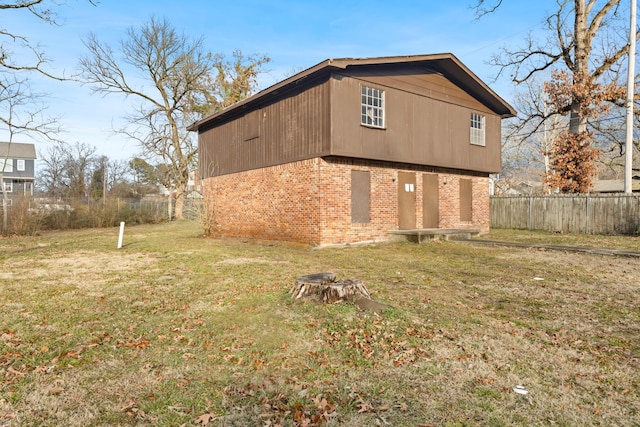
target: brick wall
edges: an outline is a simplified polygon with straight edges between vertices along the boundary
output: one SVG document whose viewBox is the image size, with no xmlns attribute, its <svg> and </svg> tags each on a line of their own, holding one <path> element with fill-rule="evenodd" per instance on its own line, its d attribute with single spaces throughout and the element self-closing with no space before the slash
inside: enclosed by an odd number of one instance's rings
<svg viewBox="0 0 640 427">
<path fill-rule="evenodd" d="M 206 202 L 209 224 L 207 233 L 211 235 L 242 236 L 318 244 L 320 240 L 320 215 L 317 180 L 321 159 L 315 159 L 210 178 L 203 180 L 203 192 Z"/>
<path fill-rule="evenodd" d="M 473 180 L 473 221 L 469 223 L 460 223 L 459 202 L 459 180 L 461 176 L 451 172 L 436 171 L 431 168 L 398 169 L 397 165 L 378 162 L 336 158 L 317 158 L 283 165 L 209 178 L 203 181 L 203 189 L 210 219 L 206 232 L 211 235 L 241 236 L 300 242 L 317 245 L 387 240 L 387 231 L 398 228 L 397 183 L 398 171 L 416 172 L 416 228 L 422 228 L 422 173 L 438 173 L 439 179 L 440 213 L 440 228 L 478 228 L 485 232 L 489 231 L 489 209 L 488 178 L 464 176 Z M 370 222 L 365 224 L 351 224 L 351 170 L 364 170 L 370 172 Z"/>
</svg>

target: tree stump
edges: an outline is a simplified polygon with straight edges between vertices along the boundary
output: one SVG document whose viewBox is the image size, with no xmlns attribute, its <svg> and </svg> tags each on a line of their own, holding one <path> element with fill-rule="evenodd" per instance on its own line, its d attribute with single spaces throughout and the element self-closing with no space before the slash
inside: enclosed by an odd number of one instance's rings
<svg viewBox="0 0 640 427">
<path fill-rule="evenodd" d="M 360 279 L 348 279 L 336 280 L 336 275 L 332 273 L 318 273 L 297 278 L 295 284 L 290 292 L 294 300 L 306 298 L 323 303 L 333 303 L 340 300 L 354 302 L 360 299 L 371 299 L 370 294 Z"/>
</svg>

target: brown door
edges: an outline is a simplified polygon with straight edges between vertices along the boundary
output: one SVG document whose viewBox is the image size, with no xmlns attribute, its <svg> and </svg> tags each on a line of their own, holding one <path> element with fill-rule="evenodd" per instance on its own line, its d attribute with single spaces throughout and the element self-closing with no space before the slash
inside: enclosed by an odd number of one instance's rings
<svg viewBox="0 0 640 427">
<path fill-rule="evenodd" d="M 472 179 L 459 179 L 460 191 L 459 195 L 460 203 L 460 222 L 473 222 L 472 209 L 473 204 L 472 183 Z"/>
<path fill-rule="evenodd" d="M 423 174 L 423 228 L 439 228 L 439 193 L 438 174 Z"/>
<path fill-rule="evenodd" d="M 399 229 L 416 229 L 416 216 L 415 212 L 416 200 L 415 186 L 416 180 L 415 173 L 403 172 L 398 172 L 398 223 Z"/>
</svg>

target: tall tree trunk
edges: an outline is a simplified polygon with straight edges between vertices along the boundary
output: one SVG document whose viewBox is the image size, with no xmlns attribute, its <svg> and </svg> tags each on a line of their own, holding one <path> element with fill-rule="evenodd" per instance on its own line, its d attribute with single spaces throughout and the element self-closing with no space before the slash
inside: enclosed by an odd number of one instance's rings
<svg viewBox="0 0 640 427">
<path fill-rule="evenodd" d="M 575 10 L 574 33 L 574 50 L 573 79 L 573 83 L 582 87 L 588 87 L 586 80 L 590 78 L 589 67 L 590 45 L 588 41 L 587 26 L 587 11 L 586 0 L 574 0 Z M 582 102 L 581 96 L 574 95 L 571 107 L 570 116 L 569 133 L 575 135 L 586 131 L 587 125 L 587 118 L 581 114 Z"/>
<path fill-rule="evenodd" d="M 180 220 L 184 219 L 184 205 L 185 197 L 186 183 L 179 183 L 176 188 L 175 209 L 175 219 Z"/>
</svg>

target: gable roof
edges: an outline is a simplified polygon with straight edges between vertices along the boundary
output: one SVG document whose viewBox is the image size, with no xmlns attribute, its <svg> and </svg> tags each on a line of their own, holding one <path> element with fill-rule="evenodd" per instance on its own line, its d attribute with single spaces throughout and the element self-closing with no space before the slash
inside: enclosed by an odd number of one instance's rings
<svg viewBox="0 0 640 427">
<path fill-rule="evenodd" d="M 29 159 L 36 159 L 36 152 L 34 144 L 18 143 L 14 143 L 0 142 L 0 158 Z"/>
<path fill-rule="evenodd" d="M 503 118 L 516 116 L 516 111 L 505 101 L 491 89 L 451 53 L 435 54 L 365 58 L 354 58 L 328 59 L 314 66 L 292 76 L 220 111 L 193 123 L 188 127 L 188 131 L 197 131 L 202 127 L 232 114 L 242 107 L 248 107 L 252 104 L 270 100 L 289 87 L 300 84 L 303 80 L 321 76 L 336 70 L 344 70 L 351 67 L 357 67 L 377 65 L 400 65 L 405 64 L 422 65 L 441 73 L 457 85 L 462 88 Z"/>
</svg>

